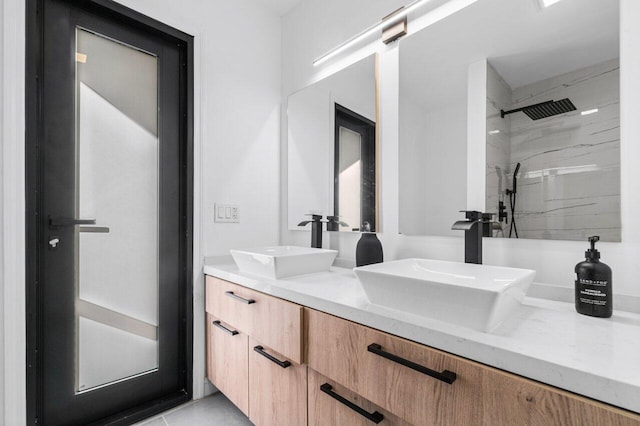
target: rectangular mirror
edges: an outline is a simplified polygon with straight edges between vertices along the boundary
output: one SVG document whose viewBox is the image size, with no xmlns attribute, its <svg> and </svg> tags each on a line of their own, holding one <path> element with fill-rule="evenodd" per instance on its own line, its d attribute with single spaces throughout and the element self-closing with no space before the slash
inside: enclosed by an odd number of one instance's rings
<svg viewBox="0 0 640 426">
<path fill-rule="evenodd" d="M 400 63 L 400 233 L 423 235 L 451 235 L 450 225 L 461 216 L 457 211 L 466 208 L 466 144 L 478 129 L 470 127 L 466 118 L 480 111 L 486 112 L 486 151 L 485 180 L 485 212 L 494 213 L 493 223 L 484 236 L 572 240 L 585 240 L 590 235 L 599 235 L 604 241 L 620 241 L 619 1 L 562 0 L 546 8 L 537 0 L 482 0 L 400 42 Z M 479 79 L 469 69 L 480 61 L 486 61 L 486 77 Z M 486 93 L 486 104 L 480 105 L 470 93 Z"/>
<path fill-rule="evenodd" d="M 288 97 L 288 230 L 304 229 L 297 225 L 311 214 L 338 217 L 337 231 L 359 231 L 364 230 L 379 231 L 377 186 L 376 90 L 375 55 L 372 55 Z"/>
</svg>

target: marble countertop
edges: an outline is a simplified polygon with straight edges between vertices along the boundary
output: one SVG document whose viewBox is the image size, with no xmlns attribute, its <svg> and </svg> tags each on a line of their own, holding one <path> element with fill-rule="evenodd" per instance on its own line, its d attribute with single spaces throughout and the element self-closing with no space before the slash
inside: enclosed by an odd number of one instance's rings
<svg viewBox="0 0 640 426">
<path fill-rule="evenodd" d="M 463 357 L 620 407 L 640 413 L 640 314 L 614 310 L 613 318 L 608 319 L 594 318 L 577 314 L 572 303 L 526 297 L 516 317 L 488 333 L 482 332 L 375 305 L 369 303 L 352 270 L 332 267 L 330 271 L 274 280 L 241 272 L 231 260 L 206 263 L 204 273 L 398 336 Z"/>
</svg>

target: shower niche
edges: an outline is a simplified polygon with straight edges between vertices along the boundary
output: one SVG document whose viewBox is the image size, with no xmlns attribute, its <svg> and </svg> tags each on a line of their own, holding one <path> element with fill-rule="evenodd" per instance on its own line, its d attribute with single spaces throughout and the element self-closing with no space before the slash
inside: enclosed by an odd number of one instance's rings
<svg viewBox="0 0 640 426">
<path fill-rule="evenodd" d="M 620 199 L 620 156 L 619 1 L 564 0 L 546 8 L 533 0 L 482 0 L 400 41 L 399 134 L 399 232 L 409 235 L 458 236 L 450 228 L 463 209 L 480 210 L 493 214 L 491 228 L 485 228 L 485 237 L 565 240 L 586 240 L 589 235 L 599 235 L 603 241 L 618 242 L 621 238 Z"/>
</svg>

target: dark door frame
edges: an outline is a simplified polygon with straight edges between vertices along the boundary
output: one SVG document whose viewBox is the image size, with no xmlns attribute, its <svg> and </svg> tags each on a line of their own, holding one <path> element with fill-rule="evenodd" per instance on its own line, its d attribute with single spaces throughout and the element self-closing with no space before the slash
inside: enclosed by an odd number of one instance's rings
<svg viewBox="0 0 640 426">
<path fill-rule="evenodd" d="M 356 225 L 358 230 L 362 231 L 363 222 L 369 222 L 372 232 L 377 232 L 376 213 L 376 152 L 376 123 L 361 115 L 335 102 L 334 109 L 334 215 L 339 216 L 339 183 L 338 185 L 340 141 L 339 133 L 340 127 L 345 127 L 361 134 L 363 138 L 361 150 L 362 167 L 361 188 L 361 212 L 360 223 Z M 356 230 L 355 224 L 348 224 L 351 230 Z"/>
<path fill-rule="evenodd" d="M 122 412 L 99 422 L 103 424 L 128 424 L 162 411 L 192 398 L 193 372 L 193 277 L 192 273 L 193 257 L 193 128 L 194 46 L 193 37 L 110 0 L 65 0 L 123 23 L 131 24 L 179 45 L 182 68 L 180 75 L 181 142 L 180 147 L 180 241 L 181 273 L 180 281 L 181 337 L 179 341 L 183 388 L 164 398 L 150 402 L 129 412 Z M 41 380 L 42 360 L 38 350 L 42 345 L 42 315 L 40 303 L 41 297 L 39 269 L 40 265 L 44 230 L 40 218 L 42 199 L 38 190 L 43 180 L 39 143 L 43 140 L 42 115 L 43 86 L 42 81 L 44 45 L 43 41 L 44 15 L 43 10 L 44 0 L 26 0 L 25 130 L 26 272 L 26 388 L 27 424 L 38 424 L 43 397 Z"/>
</svg>

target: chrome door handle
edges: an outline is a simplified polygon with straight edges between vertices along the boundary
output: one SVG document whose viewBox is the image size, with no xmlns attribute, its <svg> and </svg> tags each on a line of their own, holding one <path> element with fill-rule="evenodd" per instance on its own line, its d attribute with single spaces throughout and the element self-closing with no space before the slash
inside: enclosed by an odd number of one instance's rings
<svg viewBox="0 0 640 426">
<path fill-rule="evenodd" d="M 49 227 L 59 228 L 59 227 L 79 225 L 96 225 L 96 219 L 92 218 L 88 219 L 79 219 L 64 217 L 54 217 L 56 218 L 49 217 Z"/>
</svg>

